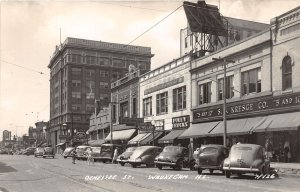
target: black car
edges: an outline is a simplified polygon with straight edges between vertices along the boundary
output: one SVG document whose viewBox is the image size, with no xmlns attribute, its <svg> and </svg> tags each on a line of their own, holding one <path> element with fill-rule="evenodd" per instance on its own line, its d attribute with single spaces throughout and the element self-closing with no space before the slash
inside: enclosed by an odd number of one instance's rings
<svg viewBox="0 0 300 192">
<path fill-rule="evenodd" d="M 198 174 L 202 174 L 202 170 L 207 169 L 209 170 L 211 174 L 212 174 L 214 170 L 219 170 L 223 171 L 223 165 L 224 159 L 228 157 L 228 149 L 222 145 L 212 144 L 208 144 L 210 145 L 205 145 L 201 146 L 200 150 L 200 154 L 199 155 L 197 160 L 196 158 L 196 163 L 195 167 L 198 171 Z"/>
<path fill-rule="evenodd" d="M 115 149 L 118 148 L 120 149 L 121 147 L 120 145 L 112 144 L 102 144 L 101 147 L 100 154 L 97 159 L 100 161 L 104 162 L 102 163 L 110 162 L 112 161 L 114 154 Z"/>
<path fill-rule="evenodd" d="M 180 170 L 185 167 L 191 168 L 190 165 L 188 156 L 188 152 L 187 148 L 178 146 L 166 146 L 163 150 L 155 159 L 154 163 L 155 163 L 157 168 L 161 170 L 164 166 L 171 167 L 171 168 Z"/>
<path fill-rule="evenodd" d="M 43 158 L 50 157 L 54 158 L 55 157 L 55 153 L 53 148 L 51 147 L 45 147 L 44 149 Z"/>
<path fill-rule="evenodd" d="M 33 147 L 29 147 L 28 149 L 27 147 L 24 153 L 24 155 L 30 156 L 28 155 L 34 155 L 35 149 L 37 148 Z"/>
<path fill-rule="evenodd" d="M 126 149 L 125 152 L 118 156 L 117 161 L 121 166 L 124 166 L 126 162 L 127 164 L 128 160 L 133 153 L 137 147 L 130 147 Z"/>
</svg>

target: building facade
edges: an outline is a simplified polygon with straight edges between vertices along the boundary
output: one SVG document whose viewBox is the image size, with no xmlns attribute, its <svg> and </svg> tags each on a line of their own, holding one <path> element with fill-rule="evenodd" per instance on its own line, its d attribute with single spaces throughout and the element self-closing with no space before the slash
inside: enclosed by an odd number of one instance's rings
<svg viewBox="0 0 300 192">
<path fill-rule="evenodd" d="M 50 70 L 50 114 L 49 129 L 52 145 L 55 146 L 59 143 L 66 141 L 67 130 L 71 130 L 72 134 L 75 132 L 85 132 L 88 130 L 90 117 L 94 111 L 95 98 L 108 104 L 110 100 L 110 87 L 111 83 L 128 73 L 128 66 L 133 65 L 140 68 L 141 71 L 146 71 L 150 69 L 151 57 L 153 56 L 149 47 L 134 46 L 103 42 L 72 38 L 67 38 L 63 44 L 57 46 L 48 66 Z"/>
</svg>

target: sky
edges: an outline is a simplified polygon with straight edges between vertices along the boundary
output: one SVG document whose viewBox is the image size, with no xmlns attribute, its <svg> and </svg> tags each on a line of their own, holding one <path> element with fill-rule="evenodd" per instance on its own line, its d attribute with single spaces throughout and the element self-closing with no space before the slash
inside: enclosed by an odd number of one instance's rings
<svg viewBox="0 0 300 192">
<path fill-rule="evenodd" d="M 127 44 L 143 33 L 138 39 L 130 44 L 135 45 L 151 47 L 151 52 L 155 55 L 151 61 L 151 69 L 154 69 L 180 56 L 180 30 L 187 26 L 186 16 L 182 7 L 172 14 L 175 9 L 182 5 L 183 1 L 179 0 L 157 1 L 144 1 L 140 0 L 132 1 L 102 1 L 98 0 L 88 1 L 83 0 L 45 1 L 11 1 L 0 0 L 0 102 L 0 140 L 2 140 L 2 130 L 9 130 L 15 135 L 21 136 L 28 132 L 29 126 L 35 126 L 36 121 L 48 121 L 50 116 L 49 75 L 50 71 L 47 67 L 57 44 L 64 41 L 67 37 L 71 37 L 116 43 Z M 231 17 L 270 24 L 270 19 L 286 12 L 300 5 L 300 0 L 206 0 L 206 3 L 219 6 L 221 15 Z M 160 21 L 171 13 L 164 21 Z M 144 34 L 150 27 L 154 27 Z"/>
</svg>

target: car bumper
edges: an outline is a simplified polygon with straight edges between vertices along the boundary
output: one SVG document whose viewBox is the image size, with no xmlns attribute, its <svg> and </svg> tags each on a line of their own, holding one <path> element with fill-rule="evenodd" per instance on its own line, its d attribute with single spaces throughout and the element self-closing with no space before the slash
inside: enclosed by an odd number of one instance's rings
<svg viewBox="0 0 300 192">
<path fill-rule="evenodd" d="M 140 163 L 144 163 L 139 159 L 135 159 L 137 160 L 128 160 L 127 162 L 131 164 Z"/>
<path fill-rule="evenodd" d="M 261 171 L 257 168 L 246 168 L 232 167 L 223 167 L 223 170 L 228 171 L 244 172 L 250 172 L 250 173 L 254 172 L 258 172 Z"/>
<path fill-rule="evenodd" d="M 221 170 L 224 168 L 221 166 L 216 166 L 202 165 L 195 165 L 195 167 L 194 165 L 195 169 L 212 169 L 217 170 Z"/>
<path fill-rule="evenodd" d="M 158 161 L 154 161 L 155 164 L 161 165 L 174 166 L 176 165 L 176 162 L 168 162 Z"/>
<path fill-rule="evenodd" d="M 126 163 L 128 162 L 128 159 L 124 159 L 120 160 L 122 159 L 117 159 L 117 162 Z"/>
</svg>

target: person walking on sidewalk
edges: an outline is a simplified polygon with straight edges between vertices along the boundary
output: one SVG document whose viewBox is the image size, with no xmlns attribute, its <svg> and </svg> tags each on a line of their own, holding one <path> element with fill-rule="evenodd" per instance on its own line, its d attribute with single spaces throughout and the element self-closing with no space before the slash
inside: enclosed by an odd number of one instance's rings
<svg viewBox="0 0 300 192">
<path fill-rule="evenodd" d="M 72 163 L 75 164 L 76 156 L 77 155 L 76 148 L 71 152 L 72 159 Z"/>
<path fill-rule="evenodd" d="M 116 147 L 114 151 L 114 153 L 112 161 L 113 165 L 115 163 L 117 163 L 118 152 L 118 148 Z"/>
<path fill-rule="evenodd" d="M 94 164 L 93 152 L 91 148 L 87 150 L 87 159 L 88 165 L 90 165 L 92 161 L 93 166 Z"/>
</svg>

